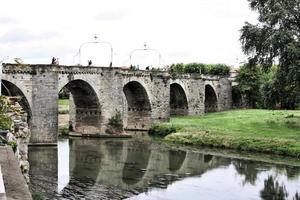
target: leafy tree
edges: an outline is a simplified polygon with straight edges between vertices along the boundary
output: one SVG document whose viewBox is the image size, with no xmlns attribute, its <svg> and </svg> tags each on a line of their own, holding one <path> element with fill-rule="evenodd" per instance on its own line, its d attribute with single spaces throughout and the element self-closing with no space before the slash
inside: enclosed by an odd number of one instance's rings
<svg viewBox="0 0 300 200">
<path fill-rule="evenodd" d="M 251 8 L 259 14 L 258 23 L 254 25 L 247 22 L 245 24 L 242 28 L 240 40 L 241 40 L 244 53 L 249 56 L 249 61 L 248 66 L 253 66 L 260 64 L 264 71 L 268 71 L 276 61 L 278 64 L 278 69 L 275 77 L 274 78 L 274 84 L 269 84 L 270 87 L 274 87 L 278 93 L 278 100 L 282 108 L 293 109 L 295 108 L 300 95 L 300 0 L 248 0 Z"/>
<path fill-rule="evenodd" d="M 258 107 L 260 103 L 260 98 L 261 74 L 260 67 L 256 66 L 249 67 L 249 65 L 245 65 L 240 67 L 239 73 L 236 78 L 236 80 L 239 84 L 238 87 L 240 91 L 246 98 L 248 106 L 254 108 Z"/>
</svg>

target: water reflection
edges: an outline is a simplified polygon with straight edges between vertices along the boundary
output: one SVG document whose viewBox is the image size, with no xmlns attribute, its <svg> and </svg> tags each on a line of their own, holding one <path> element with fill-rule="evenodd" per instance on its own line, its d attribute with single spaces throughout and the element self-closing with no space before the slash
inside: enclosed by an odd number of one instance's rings
<svg viewBox="0 0 300 200">
<path fill-rule="evenodd" d="M 55 197 L 55 191 L 57 190 L 58 172 L 58 166 L 57 147 L 29 147 L 28 159 L 31 167 L 29 172 L 30 180 L 30 187 L 33 194 L 42 194 L 46 196 L 50 199 Z"/>
<path fill-rule="evenodd" d="M 41 194 L 48 199 L 123 199 L 129 197 L 133 199 L 194 199 L 200 195 L 205 199 L 261 199 L 299 199 L 297 192 L 300 188 L 300 168 L 291 166 L 269 164 L 248 160 L 244 160 L 221 157 L 200 153 L 196 151 L 171 148 L 147 141 L 123 140 L 78 139 L 66 139 L 59 142 L 58 149 L 47 147 L 30 147 L 29 151 L 30 173 L 31 182 L 30 187 L 33 192 Z"/>
<path fill-rule="evenodd" d="M 149 144 L 146 143 L 148 142 L 136 142 L 138 141 L 128 144 L 127 149 L 126 161 L 125 161 L 122 173 L 122 179 L 124 183 L 130 186 L 135 184 L 139 182 L 143 177 L 144 176 L 148 166 L 149 159 L 151 154 L 151 150 L 149 148 Z"/>
</svg>

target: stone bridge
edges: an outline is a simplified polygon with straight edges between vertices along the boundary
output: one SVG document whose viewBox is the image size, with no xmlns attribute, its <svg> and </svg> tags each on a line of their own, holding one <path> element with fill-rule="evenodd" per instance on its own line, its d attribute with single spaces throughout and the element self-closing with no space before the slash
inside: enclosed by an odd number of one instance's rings
<svg viewBox="0 0 300 200">
<path fill-rule="evenodd" d="M 138 71 L 119 68 L 48 65 L 29 65 L 3 64 L 2 87 L 2 94 L 12 96 L 23 96 L 21 103 L 28 114 L 28 119 L 32 133 L 30 141 L 33 144 L 49 144 L 57 142 L 58 122 L 58 94 L 63 88 L 67 88 L 70 92 L 70 128 L 75 132 L 79 132 L 83 134 L 97 134 L 106 132 L 108 122 L 110 118 L 120 112 L 123 119 L 124 128 L 128 130 L 147 130 L 152 123 L 157 122 L 168 121 L 171 115 L 200 115 L 206 112 L 221 111 L 231 108 L 231 81 L 226 77 L 212 77 L 194 74 L 190 75 L 184 75 L 179 78 L 172 79 L 168 73 L 164 71 Z"/>
</svg>

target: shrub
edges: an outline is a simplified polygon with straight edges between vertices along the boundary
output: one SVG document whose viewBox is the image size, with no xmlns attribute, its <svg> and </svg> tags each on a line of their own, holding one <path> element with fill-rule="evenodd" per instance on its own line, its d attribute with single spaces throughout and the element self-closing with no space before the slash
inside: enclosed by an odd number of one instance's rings
<svg viewBox="0 0 300 200">
<path fill-rule="evenodd" d="M 109 119 L 109 121 L 108 125 L 114 128 L 123 128 L 123 123 L 120 111 L 117 111 L 117 113 Z"/>
<path fill-rule="evenodd" d="M 183 74 L 198 73 L 210 75 L 215 75 L 222 76 L 229 75 L 230 71 L 230 67 L 224 64 L 212 64 L 194 63 L 190 63 L 186 64 L 180 63 L 176 63 L 178 64 L 173 64 L 170 66 L 169 67 L 169 72 L 172 77 L 175 78 L 179 75 Z"/>
<path fill-rule="evenodd" d="M 172 133 L 175 133 L 177 130 L 175 126 L 168 124 L 154 124 L 154 126 L 153 124 L 149 130 L 149 135 L 156 136 L 164 137 Z"/>
<path fill-rule="evenodd" d="M 8 116 L 2 115 L 0 113 L 0 130 L 7 130 L 11 128 L 12 122 L 11 118 L 7 117 Z"/>
</svg>

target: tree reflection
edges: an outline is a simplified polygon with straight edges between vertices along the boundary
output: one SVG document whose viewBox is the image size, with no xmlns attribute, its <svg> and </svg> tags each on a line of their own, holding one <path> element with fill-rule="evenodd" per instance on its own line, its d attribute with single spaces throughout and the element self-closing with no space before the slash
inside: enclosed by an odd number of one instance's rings
<svg viewBox="0 0 300 200">
<path fill-rule="evenodd" d="M 257 176 L 259 171 L 257 169 L 257 164 L 255 162 L 249 161 L 245 161 L 235 160 L 233 163 L 233 164 L 235 167 L 238 174 L 246 176 L 242 184 L 249 183 L 253 185 L 254 185 L 257 179 Z"/>
<path fill-rule="evenodd" d="M 300 196 L 298 192 L 296 192 L 295 197 L 294 196 L 293 200 L 300 200 Z"/>
<path fill-rule="evenodd" d="M 264 181 L 264 188 L 260 193 L 261 198 L 265 200 L 284 200 L 288 197 L 288 193 L 284 185 L 279 185 L 279 184 L 277 180 L 276 182 L 272 176 L 269 176 L 267 180 Z M 296 195 L 298 196 L 297 193 Z M 296 198 L 298 198 L 297 196 Z"/>
</svg>

